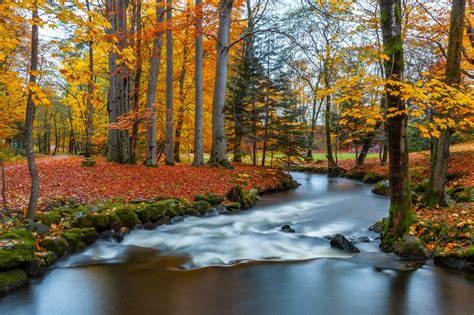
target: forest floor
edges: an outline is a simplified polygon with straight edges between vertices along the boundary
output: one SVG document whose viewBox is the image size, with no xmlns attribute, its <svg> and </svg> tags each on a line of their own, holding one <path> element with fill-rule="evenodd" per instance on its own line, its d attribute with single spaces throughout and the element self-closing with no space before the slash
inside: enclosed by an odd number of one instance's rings
<svg viewBox="0 0 474 315">
<path fill-rule="evenodd" d="M 107 162 L 101 157 L 96 158 L 97 163 L 95 167 L 81 167 L 82 157 L 72 156 L 55 156 L 53 157 L 40 157 L 37 161 L 40 180 L 40 195 L 39 208 L 44 209 L 59 199 L 70 199 L 82 203 L 89 203 L 97 200 L 110 199 L 119 199 L 125 201 L 147 200 L 157 198 L 183 198 L 191 201 L 196 195 L 211 192 L 220 195 L 224 195 L 235 185 L 240 185 L 246 190 L 254 188 L 261 191 L 275 188 L 281 181 L 282 171 L 247 165 L 234 165 L 235 169 L 231 170 L 206 166 L 198 168 L 184 163 L 173 166 L 160 166 L 156 168 L 150 168 L 143 165 L 127 165 Z M 6 165 L 5 169 L 6 185 L 6 198 L 10 209 L 24 209 L 27 205 L 29 196 L 30 182 L 26 161 L 17 161 Z"/>
</svg>

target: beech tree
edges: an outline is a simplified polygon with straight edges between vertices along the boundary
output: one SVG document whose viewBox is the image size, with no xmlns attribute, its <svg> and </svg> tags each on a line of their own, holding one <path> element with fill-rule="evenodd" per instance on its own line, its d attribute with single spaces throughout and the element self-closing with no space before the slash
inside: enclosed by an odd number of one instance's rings
<svg viewBox="0 0 474 315">
<path fill-rule="evenodd" d="M 386 81 L 385 88 L 388 115 L 387 122 L 389 157 L 389 173 L 390 199 L 389 216 L 384 228 L 381 246 L 383 250 L 390 251 L 394 243 L 408 231 L 410 224 L 415 220 L 412 210 L 411 193 L 408 170 L 409 165 L 408 157 L 407 124 L 408 117 L 405 102 L 401 96 L 399 83 L 403 78 L 404 63 L 402 29 L 401 0 L 379 0 L 380 6 L 380 16 L 383 39 L 384 52 L 387 57 L 384 63 Z"/>
<path fill-rule="evenodd" d="M 452 127 L 446 127 L 435 141 L 433 153 L 432 157 L 429 184 L 426 192 L 424 198 L 429 207 L 442 206 L 446 206 L 445 191 L 446 179 L 449 156 L 449 149 L 451 140 L 451 136 L 454 131 Z M 452 0 L 450 27 L 448 47 L 446 60 L 445 79 L 446 84 L 456 87 L 461 81 L 461 56 L 463 35 L 466 0 Z"/>
<path fill-rule="evenodd" d="M 174 164 L 174 155 L 173 132 L 173 37 L 172 30 L 173 24 L 172 20 L 173 16 L 172 9 L 173 11 L 173 5 L 172 0 L 167 0 L 166 13 L 166 21 L 167 25 L 166 36 L 166 101 L 166 141 L 165 150 L 166 164 L 170 165 Z"/>
<path fill-rule="evenodd" d="M 194 142 L 194 151 L 193 166 L 202 166 L 204 163 L 203 150 L 204 152 L 203 137 L 203 78 L 202 67 L 203 61 L 202 32 L 203 24 L 202 20 L 203 16 L 202 7 L 202 0 L 196 0 L 195 4 L 196 6 L 196 27 L 195 50 L 195 117 L 194 121 L 195 125 Z"/>
<path fill-rule="evenodd" d="M 229 36 L 231 20 L 231 14 L 234 0 L 221 0 L 219 7 L 219 23 L 217 41 L 217 55 L 215 81 L 212 111 L 212 146 L 209 164 L 228 166 L 229 165 L 226 154 L 225 114 L 225 103 L 227 84 L 227 80 L 229 53 Z"/>
</svg>

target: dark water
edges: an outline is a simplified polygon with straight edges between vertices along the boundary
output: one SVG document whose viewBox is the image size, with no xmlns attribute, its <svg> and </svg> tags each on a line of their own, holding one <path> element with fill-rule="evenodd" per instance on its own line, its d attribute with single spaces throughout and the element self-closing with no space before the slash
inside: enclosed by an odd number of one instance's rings
<svg viewBox="0 0 474 315">
<path fill-rule="evenodd" d="M 434 266 L 429 262 L 420 267 L 407 264 L 393 257 L 379 252 L 375 234 L 367 231 L 368 226 L 385 215 L 388 204 L 386 198 L 373 195 L 365 184 L 343 179 L 331 179 L 317 175 L 295 174 L 295 178 L 303 185 L 298 190 L 263 197 L 256 208 L 238 215 L 207 218 L 188 218 L 183 222 L 149 231 L 134 231 L 122 243 L 98 242 L 84 251 L 62 260 L 46 275 L 0 299 L 0 314 L 459 314 L 474 315 L 474 277 Z M 348 237 L 369 236 L 371 243 L 358 243 L 362 253 L 353 257 L 331 249 L 324 235 L 342 233 Z M 277 231 L 282 224 L 291 224 L 297 234 L 287 234 Z"/>
</svg>

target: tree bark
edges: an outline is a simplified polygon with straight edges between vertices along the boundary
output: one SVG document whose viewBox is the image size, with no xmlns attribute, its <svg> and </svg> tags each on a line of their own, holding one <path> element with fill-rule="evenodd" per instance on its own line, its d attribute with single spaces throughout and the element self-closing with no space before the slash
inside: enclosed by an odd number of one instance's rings
<svg viewBox="0 0 474 315">
<path fill-rule="evenodd" d="M 173 46 L 172 23 L 172 0 L 167 0 L 166 23 L 167 21 L 166 42 L 166 133 L 165 158 L 165 163 L 168 165 L 174 165 L 174 155 L 173 132 Z"/>
<path fill-rule="evenodd" d="M 326 142 L 327 154 L 326 154 L 328 162 L 328 174 L 332 175 L 332 170 L 336 169 L 336 164 L 334 158 L 332 150 L 331 131 L 330 119 L 331 117 L 331 96 L 327 94 L 326 99 L 325 124 L 326 138 Z M 326 88 L 329 88 L 329 84 L 328 71 L 325 69 L 324 79 Z"/>
<path fill-rule="evenodd" d="M 146 157 L 145 165 L 153 167 L 157 165 L 156 120 L 156 106 L 155 102 L 156 98 L 156 88 L 158 80 L 158 76 L 161 60 L 162 40 L 164 31 L 160 30 L 155 33 L 153 44 L 153 49 L 150 64 L 150 72 L 147 90 L 146 101 L 146 109 L 149 116 L 147 120 L 147 134 Z M 159 28 L 163 22 L 163 13 L 162 0 L 156 0 L 156 28 Z"/>
<path fill-rule="evenodd" d="M 446 179 L 449 156 L 449 151 L 451 139 L 451 135 L 453 131 L 450 127 L 442 130 L 439 138 L 435 140 L 430 173 L 430 178 L 428 188 L 425 194 L 424 199 L 429 207 L 446 206 L 445 191 Z M 448 49 L 446 61 L 446 84 L 456 87 L 461 81 L 461 55 L 463 34 L 466 0 L 452 0 L 450 28 L 448 45 Z"/>
<path fill-rule="evenodd" d="M 202 65 L 203 61 L 202 32 L 202 0 L 196 0 L 196 12 L 197 16 L 196 21 L 195 55 L 195 122 L 194 145 L 194 151 L 193 166 L 202 166 L 204 163 L 204 159 L 203 152 L 204 154 L 203 135 L 203 80 Z"/>
<path fill-rule="evenodd" d="M 215 82 L 214 90 L 212 116 L 212 148 L 209 163 L 215 165 L 222 165 L 229 168 L 229 165 L 226 154 L 225 112 L 225 99 L 227 87 L 228 62 L 229 56 L 229 38 L 231 19 L 231 14 L 234 0 L 221 0 L 219 8 L 219 22 L 217 44 L 217 56 Z"/>
<path fill-rule="evenodd" d="M 29 174 L 30 174 L 31 182 L 30 198 L 26 215 L 26 219 L 32 222 L 34 221 L 39 195 L 39 179 L 35 161 L 34 153 L 33 130 L 35 111 L 35 105 L 33 101 L 33 93 L 31 89 L 28 92 L 25 125 L 26 137 L 26 152 Z M 30 75 L 28 83 L 35 85 L 37 81 L 36 72 L 38 69 L 38 59 L 39 33 L 38 26 L 36 23 L 32 24 L 31 43 Z M 33 20 L 39 19 L 37 0 L 36 2 L 35 0 L 32 15 Z"/>
<path fill-rule="evenodd" d="M 408 119 L 407 114 L 403 111 L 406 109 L 405 104 L 400 95 L 400 86 L 387 82 L 385 86 L 387 104 L 387 108 L 398 113 L 387 118 L 388 142 L 388 146 L 390 151 L 389 158 L 390 207 L 389 210 L 389 217 L 385 225 L 382 237 L 381 248 L 386 251 L 391 251 L 394 243 L 407 232 L 411 224 L 414 220 L 414 216 L 412 210 L 411 193 L 408 169 L 409 165 L 408 156 L 408 148 L 406 128 Z M 389 57 L 384 63 L 385 77 L 393 81 L 401 81 L 404 69 L 403 42 L 401 28 L 401 0 L 380 0 L 380 15 L 383 38 L 384 53 Z"/>
<path fill-rule="evenodd" d="M 86 130 L 85 157 L 90 159 L 91 153 L 91 140 L 93 129 L 92 123 L 93 121 L 93 113 L 94 109 L 92 101 L 94 90 L 94 66 L 93 43 L 93 39 L 90 39 L 88 43 L 89 53 L 89 78 L 88 83 L 87 106 L 87 113 Z M 90 6 L 89 0 L 86 0 L 86 5 L 89 12 L 91 11 Z M 93 17 L 89 16 L 89 23 L 92 23 L 92 18 Z"/>
</svg>

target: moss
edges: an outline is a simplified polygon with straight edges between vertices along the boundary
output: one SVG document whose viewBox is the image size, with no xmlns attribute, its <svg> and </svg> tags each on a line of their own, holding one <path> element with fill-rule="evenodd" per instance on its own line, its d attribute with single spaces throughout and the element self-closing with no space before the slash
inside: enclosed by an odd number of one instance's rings
<svg viewBox="0 0 474 315">
<path fill-rule="evenodd" d="M 225 207 L 229 210 L 240 210 L 241 208 L 241 204 L 238 202 L 234 202 L 226 204 L 225 203 Z"/>
<path fill-rule="evenodd" d="M 29 242 L 34 243 L 36 239 L 32 232 L 30 230 L 23 228 L 25 229 L 21 229 L 9 230 L 4 232 L 0 235 L 0 239 L 13 239 L 22 240 L 26 242 Z"/>
<path fill-rule="evenodd" d="M 37 257 L 43 260 L 46 266 L 49 266 L 53 264 L 57 259 L 57 257 L 55 253 L 50 251 L 46 251 L 44 252 L 37 252 L 35 253 L 36 257 Z"/>
<path fill-rule="evenodd" d="M 365 171 L 357 169 L 352 169 L 354 170 L 348 171 L 345 175 L 345 177 L 351 179 L 362 180 L 367 174 Z"/>
<path fill-rule="evenodd" d="M 20 286 L 25 282 L 27 281 L 27 276 L 25 272 L 23 270 L 19 269 L 14 269 L 16 270 L 12 270 L 4 272 L 0 272 L 0 291 L 6 291 Z"/>
<path fill-rule="evenodd" d="M 429 185 L 429 179 L 426 179 L 420 182 L 414 187 L 414 191 L 418 193 L 424 193 L 426 192 Z"/>
<path fill-rule="evenodd" d="M 241 205 L 243 209 L 248 209 L 255 205 L 255 204 L 257 200 L 257 194 L 256 190 L 253 190 L 253 189 L 248 192 L 244 192 L 243 200 L 242 201 Z"/>
<path fill-rule="evenodd" d="M 133 210 L 141 222 L 146 222 L 151 220 L 151 211 L 150 207 L 146 206 L 141 206 L 143 207 L 137 207 L 133 208 Z"/>
<path fill-rule="evenodd" d="M 120 227 L 121 223 L 120 219 L 115 212 L 103 212 L 101 213 L 89 213 L 82 217 L 78 218 L 73 221 L 72 226 L 78 228 L 89 228 L 93 227 L 99 232 L 114 229 Z"/>
<path fill-rule="evenodd" d="M 120 208 L 115 210 L 115 213 L 118 217 L 120 219 L 121 225 L 131 229 L 132 228 L 136 225 L 141 223 L 136 213 L 134 211 L 129 208 L 127 208 L 123 207 L 125 208 Z"/>
<path fill-rule="evenodd" d="M 50 226 L 52 224 L 59 224 L 61 220 L 61 214 L 56 211 L 49 211 L 51 212 L 44 213 L 40 213 L 36 214 L 35 219 L 36 221 L 40 221 L 42 223 Z"/>
<path fill-rule="evenodd" d="M 365 183 L 376 183 L 384 179 L 384 177 L 377 174 L 378 173 L 373 172 L 369 172 L 363 177 L 362 181 Z"/>
<path fill-rule="evenodd" d="M 0 270 L 11 268 L 26 263 L 33 261 L 35 258 L 34 251 L 35 247 L 33 242 L 25 241 L 21 239 L 4 239 L 0 241 Z"/>
<path fill-rule="evenodd" d="M 152 218 L 152 219 L 156 220 L 157 219 L 163 215 L 170 217 L 173 217 L 179 215 L 185 214 L 185 205 L 182 204 L 179 200 L 173 199 L 166 199 L 168 200 L 163 200 L 156 202 L 149 206 L 152 208 L 152 209 L 150 214 Z"/>
<path fill-rule="evenodd" d="M 61 237 L 47 237 L 41 241 L 40 246 L 48 251 L 51 251 L 55 253 L 58 258 L 63 256 L 70 248 L 70 244 L 67 241 L 67 240 Z"/>
<path fill-rule="evenodd" d="M 199 212 L 199 214 L 203 215 L 210 211 L 212 207 L 212 206 L 209 202 L 202 200 L 200 201 L 196 201 L 192 203 L 192 208 L 197 211 Z"/>
<path fill-rule="evenodd" d="M 372 192 L 375 194 L 387 196 L 389 195 L 390 191 L 389 181 L 387 180 L 382 180 L 384 181 L 380 181 L 373 187 Z"/>
<path fill-rule="evenodd" d="M 197 201 L 205 201 L 212 205 L 216 205 L 221 204 L 224 200 L 225 198 L 216 194 L 212 193 L 208 193 L 204 195 L 197 194 L 199 195 L 196 195 L 194 200 Z"/>
<path fill-rule="evenodd" d="M 98 236 L 97 231 L 93 228 L 85 228 L 81 229 L 77 228 L 73 228 L 63 233 L 62 236 L 73 248 L 74 250 L 78 250 L 84 247 L 93 243 L 97 240 Z"/>
<path fill-rule="evenodd" d="M 474 245 L 472 245 L 468 247 L 464 252 L 465 255 L 468 256 L 474 256 Z"/>
</svg>

